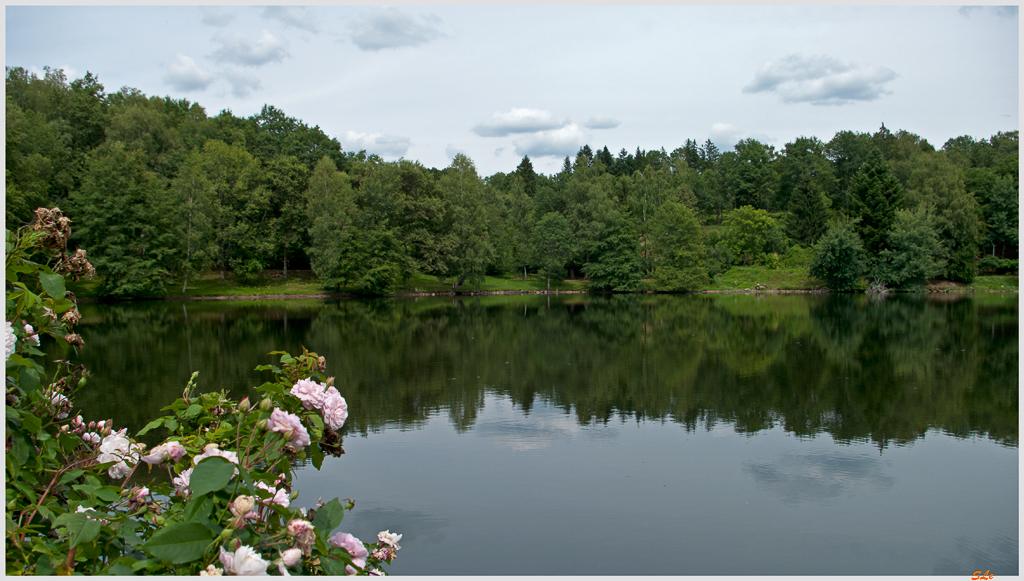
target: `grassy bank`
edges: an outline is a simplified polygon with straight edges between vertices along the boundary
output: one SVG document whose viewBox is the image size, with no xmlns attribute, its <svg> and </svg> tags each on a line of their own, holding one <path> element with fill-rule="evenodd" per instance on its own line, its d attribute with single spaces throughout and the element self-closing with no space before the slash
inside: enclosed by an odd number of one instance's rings
<svg viewBox="0 0 1024 581">
<path fill-rule="evenodd" d="M 191 279 L 185 293 L 181 294 L 182 280 L 176 279 L 167 285 L 167 298 L 240 297 L 294 297 L 331 294 L 339 294 L 334 290 L 325 288 L 310 271 L 290 270 L 286 280 L 278 271 L 271 272 L 255 282 L 243 282 L 229 273 L 223 281 L 217 272 L 195 279 Z M 715 281 L 699 290 L 719 292 L 753 290 L 759 286 L 768 290 L 803 291 L 824 288 L 823 282 L 808 275 L 806 268 L 784 267 L 772 270 L 761 266 L 737 266 L 720 275 Z M 546 290 L 546 279 L 533 273 L 526 281 L 519 275 L 487 276 L 481 285 L 465 284 L 459 286 L 458 292 L 536 292 Z M 1018 291 L 1018 276 L 980 276 L 971 284 L 935 281 L 926 286 L 930 291 L 981 292 Z M 428 275 L 416 274 L 397 289 L 398 294 L 451 292 L 451 286 Z M 95 298 L 99 280 L 69 283 L 68 287 L 80 298 Z M 587 280 L 551 280 L 551 291 L 585 291 L 588 287 Z M 864 290 L 867 284 L 863 280 L 855 290 Z M 340 294 L 349 294 L 342 289 Z"/>
</svg>

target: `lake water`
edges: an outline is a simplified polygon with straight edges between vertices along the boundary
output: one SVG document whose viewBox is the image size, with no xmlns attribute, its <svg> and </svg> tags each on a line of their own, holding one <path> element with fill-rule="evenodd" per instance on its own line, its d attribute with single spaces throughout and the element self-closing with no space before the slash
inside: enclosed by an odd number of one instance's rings
<svg viewBox="0 0 1024 581">
<path fill-rule="evenodd" d="M 271 361 L 268 351 L 309 349 L 325 356 L 351 412 L 343 432 L 345 455 L 299 471 L 300 507 L 337 496 L 356 500 L 340 529 L 368 541 L 384 528 L 404 534 L 391 574 L 566 575 L 972 575 L 979 570 L 998 575 L 1018 575 L 1018 296 L 1009 294 L 891 296 L 877 300 L 864 295 L 521 296 L 334 301 L 176 302 L 83 306 L 81 359 L 94 375 L 75 401 L 91 419 L 109 418 L 135 432 L 179 395 L 192 370 L 199 370 L 202 390 L 227 389 L 240 398 L 268 377 L 252 368 Z"/>
</svg>

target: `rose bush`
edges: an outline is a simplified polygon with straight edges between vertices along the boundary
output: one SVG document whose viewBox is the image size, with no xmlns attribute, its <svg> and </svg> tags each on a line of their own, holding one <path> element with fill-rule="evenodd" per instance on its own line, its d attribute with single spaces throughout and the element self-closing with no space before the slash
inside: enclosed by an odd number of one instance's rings
<svg viewBox="0 0 1024 581">
<path fill-rule="evenodd" d="M 300 356 L 276 351 L 280 363 L 256 368 L 273 373 L 273 379 L 256 388 L 261 402 L 233 401 L 224 392 L 197 393 L 195 373 L 180 396 L 133 438 L 109 420 L 89 421 L 73 412 L 74 390 L 86 384 L 88 372 L 64 358 L 49 377 L 41 362 L 40 337 L 50 337 L 68 352 L 85 346 L 82 338 L 71 330 L 80 318 L 74 296 L 65 289 L 65 277 L 91 276 L 92 270 L 82 250 L 70 255 L 66 247 L 71 223 L 56 210 L 39 209 L 33 226 L 7 232 L 5 353 L 6 357 L 6 545 L 8 574 L 306 574 L 382 574 L 398 548 L 396 535 L 381 531 L 377 543 L 362 543 L 349 533 L 335 532 L 353 501 L 333 499 L 309 509 L 291 507 L 298 494 L 292 487 L 296 469 L 307 461 L 319 470 L 326 455 L 340 455 L 340 429 L 347 415 L 347 404 L 324 374 L 326 360 L 305 348 Z M 164 441 L 148 450 L 137 438 L 160 433 Z"/>
</svg>

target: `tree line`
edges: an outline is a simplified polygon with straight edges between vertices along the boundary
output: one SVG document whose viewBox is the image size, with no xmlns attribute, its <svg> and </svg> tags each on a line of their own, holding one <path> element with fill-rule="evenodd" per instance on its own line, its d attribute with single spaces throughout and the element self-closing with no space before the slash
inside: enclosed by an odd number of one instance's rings
<svg viewBox="0 0 1024 581">
<path fill-rule="evenodd" d="M 169 97 L 149 97 L 130 87 L 109 94 L 93 74 L 69 82 L 61 70 L 46 68 L 42 78 L 19 67 L 6 68 L 6 217 L 9 228 L 28 222 L 37 206 L 58 206 L 75 222 L 73 245 L 86 250 L 101 279 L 99 294 L 112 297 L 157 296 L 185 289 L 196 276 L 214 272 L 253 282 L 271 270 L 311 269 L 324 285 L 367 294 L 389 294 L 415 273 L 429 274 L 452 285 L 478 284 L 486 274 L 520 273 L 547 279 L 584 276 L 595 290 L 696 289 L 736 264 L 775 267 L 792 255 L 810 256 L 811 273 L 835 289 L 847 289 L 865 276 L 876 287 L 910 287 L 936 277 L 969 283 L 981 269 L 1017 269 L 1018 131 L 1001 132 L 984 140 L 960 135 L 937 149 L 914 133 L 882 127 L 874 134 L 840 130 L 829 142 L 801 136 L 780 149 L 748 138 L 726 151 L 690 139 L 671 152 L 582 147 L 555 175 L 537 174 L 528 156 L 512 172 L 481 176 L 470 158 L 459 153 L 445 169 L 428 168 L 411 159 L 388 162 L 364 151 L 347 153 L 336 139 L 268 104 L 257 115 L 237 117 L 228 109 L 211 118 L 200 104 Z"/>
</svg>

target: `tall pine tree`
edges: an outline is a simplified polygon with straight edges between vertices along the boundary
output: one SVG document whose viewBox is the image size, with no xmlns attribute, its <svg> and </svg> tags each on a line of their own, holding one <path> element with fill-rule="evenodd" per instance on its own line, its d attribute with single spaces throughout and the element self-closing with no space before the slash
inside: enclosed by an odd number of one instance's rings
<svg viewBox="0 0 1024 581">
<path fill-rule="evenodd" d="M 868 158 L 857 174 L 851 191 L 854 212 L 860 219 L 856 226 L 856 230 L 863 242 L 865 252 L 870 256 L 874 256 L 887 247 L 886 236 L 894 223 L 896 210 L 903 207 L 903 190 L 878 148 L 874 148 L 869 154 Z"/>
</svg>

